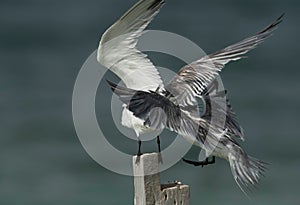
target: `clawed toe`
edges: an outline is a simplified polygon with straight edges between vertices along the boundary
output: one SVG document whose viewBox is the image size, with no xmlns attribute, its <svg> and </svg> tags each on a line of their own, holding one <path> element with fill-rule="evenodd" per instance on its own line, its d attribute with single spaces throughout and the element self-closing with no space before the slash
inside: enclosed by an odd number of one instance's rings
<svg viewBox="0 0 300 205">
<path fill-rule="evenodd" d="M 215 162 L 215 157 L 212 157 L 212 159 L 210 162 L 207 157 L 205 161 L 198 162 L 200 161 L 194 161 L 188 160 L 183 158 L 183 161 L 189 164 L 196 166 L 201 166 L 203 167 L 207 165 L 214 164 Z"/>
</svg>

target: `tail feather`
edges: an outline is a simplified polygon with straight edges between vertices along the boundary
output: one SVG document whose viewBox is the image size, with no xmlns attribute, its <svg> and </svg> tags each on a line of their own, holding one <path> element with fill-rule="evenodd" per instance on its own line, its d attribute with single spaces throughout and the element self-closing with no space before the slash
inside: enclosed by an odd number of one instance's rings
<svg viewBox="0 0 300 205">
<path fill-rule="evenodd" d="M 266 169 L 267 163 L 247 155 L 241 148 L 236 146 L 237 147 L 234 147 L 233 151 L 229 153 L 228 158 L 230 165 L 232 173 L 236 182 L 242 191 L 247 195 L 245 189 L 246 187 L 249 191 L 251 186 L 254 187 L 259 183 L 261 177 L 263 177 Z"/>
</svg>

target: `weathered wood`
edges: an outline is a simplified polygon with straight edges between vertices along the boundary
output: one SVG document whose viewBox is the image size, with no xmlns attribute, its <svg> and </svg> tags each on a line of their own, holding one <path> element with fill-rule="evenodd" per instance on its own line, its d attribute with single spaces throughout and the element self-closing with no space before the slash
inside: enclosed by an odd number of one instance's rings
<svg viewBox="0 0 300 205">
<path fill-rule="evenodd" d="M 134 202 L 135 205 L 189 205 L 190 201 L 190 195 L 189 186 L 183 185 L 179 182 L 168 184 L 160 185 L 159 162 L 159 156 L 156 152 L 151 154 L 144 154 L 137 159 L 137 156 L 133 157 L 134 184 L 135 191 Z"/>
</svg>

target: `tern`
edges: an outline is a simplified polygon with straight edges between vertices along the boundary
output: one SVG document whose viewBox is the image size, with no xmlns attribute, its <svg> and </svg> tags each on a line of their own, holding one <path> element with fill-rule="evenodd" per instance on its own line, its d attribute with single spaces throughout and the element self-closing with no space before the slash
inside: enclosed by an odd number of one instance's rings
<svg viewBox="0 0 300 205">
<path fill-rule="evenodd" d="M 215 79 L 227 63 L 244 58 L 246 53 L 255 48 L 267 38 L 271 36 L 274 31 L 282 21 L 283 15 L 264 29 L 245 39 L 209 55 L 204 56 L 180 69 L 178 73 L 168 84 L 164 85 L 158 71 L 147 56 L 136 48 L 138 40 L 154 17 L 165 3 L 165 0 L 140 0 L 130 9 L 103 34 L 99 44 L 96 60 L 117 75 L 126 86 L 119 85 L 109 81 L 108 82 L 112 90 L 124 104 L 122 114 L 121 124 L 135 131 L 138 141 L 138 156 L 142 155 L 140 135 L 145 132 L 149 132 L 166 128 L 183 136 L 186 140 L 203 149 L 213 157 L 212 161 L 206 160 L 202 162 L 185 161 L 191 164 L 204 166 L 215 162 L 215 156 L 224 159 L 229 162 L 234 179 L 242 191 L 250 185 L 256 186 L 263 175 L 266 168 L 266 163 L 250 156 L 245 152 L 235 139 L 240 139 L 244 142 L 244 132 L 239 124 L 228 100 L 224 108 L 214 101 L 214 97 L 226 97 L 226 91 L 217 91 L 218 85 Z M 226 114 L 225 125 L 219 125 L 209 126 L 212 115 L 212 106 L 213 102 L 217 107 L 216 114 Z M 204 115 L 199 116 L 195 115 L 197 105 L 197 98 L 201 98 L 205 105 Z"/>
</svg>

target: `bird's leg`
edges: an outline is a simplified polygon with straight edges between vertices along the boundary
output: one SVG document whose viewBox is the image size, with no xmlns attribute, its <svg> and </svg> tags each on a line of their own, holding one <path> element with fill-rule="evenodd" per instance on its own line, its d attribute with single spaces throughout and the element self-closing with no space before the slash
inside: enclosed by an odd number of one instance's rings
<svg viewBox="0 0 300 205">
<path fill-rule="evenodd" d="M 137 155 L 139 158 L 142 154 L 141 149 L 141 142 L 142 144 L 140 137 L 138 137 L 138 150 Z"/>
<path fill-rule="evenodd" d="M 138 150 L 136 160 L 136 162 L 134 163 L 139 164 L 140 160 L 140 156 L 142 155 L 141 148 L 141 143 L 142 143 L 140 138 L 138 135 Z"/>
<path fill-rule="evenodd" d="M 207 160 L 209 159 L 207 157 L 205 161 L 198 162 L 200 161 L 195 161 L 187 160 L 183 158 L 183 161 L 189 164 L 191 164 L 195 166 L 201 166 L 203 167 L 207 165 L 214 164 L 215 164 L 215 156 L 213 156 L 211 161 Z"/>
<path fill-rule="evenodd" d="M 161 137 L 157 136 L 157 140 L 158 150 L 158 160 L 162 165 L 163 162 L 161 153 L 161 149 L 160 144 L 161 146 L 160 142 L 160 138 Z"/>
<path fill-rule="evenodd" d="M 161 153 L 161 149 L 160 144 L 161 146 L 160 142 L 160 138 L 161 137 L 157 136 L 157 142 L 158 148 L 158 152 Z"/>
</svg>

